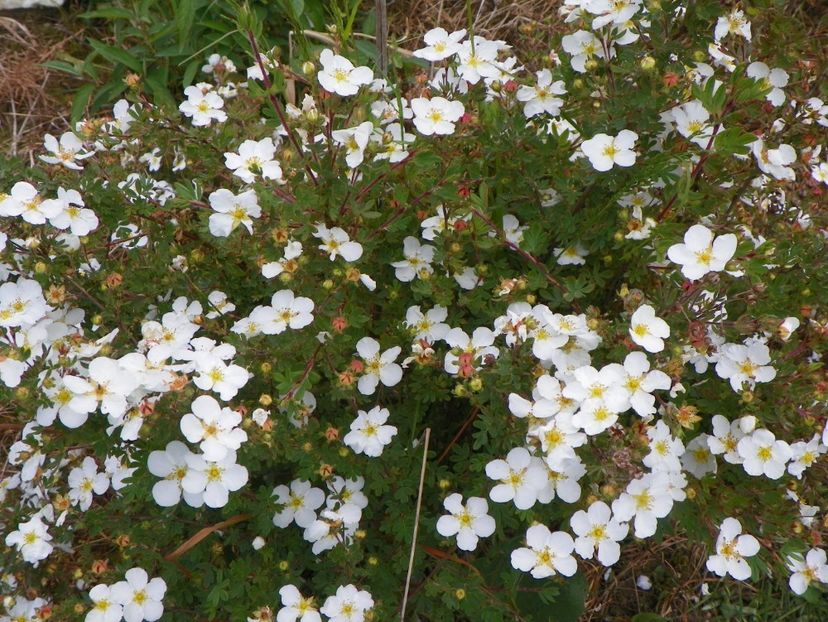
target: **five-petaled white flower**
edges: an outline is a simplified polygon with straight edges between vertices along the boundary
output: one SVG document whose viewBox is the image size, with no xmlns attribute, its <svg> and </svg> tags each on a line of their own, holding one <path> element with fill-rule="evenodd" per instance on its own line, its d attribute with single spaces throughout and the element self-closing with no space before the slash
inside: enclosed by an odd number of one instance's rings
<svg viewBox="0 0 828 622">
<path fill-rule="evenodd" d="M 139 567 L 135 567 L 125 572 L 125 580 L 118 582 L 111 586 L 110 591 L 111 597 L 118 603 L 123 606 L 123 617 L 126 622 L 154 622 L 160 619 L 164 610 L 162 602 L 167 588 L 166 583 L 161 577 L 155 577 L 150 580 L 146 571 Z"/>
<path fill-rule="evenodd" d="M 5 546 L 15 546 L 20 553 L 24 561 L 37 566 L 39 562 L 49 556 L 53 549 L 51 542 L 52 536 L 48 533 L 48 529 L 39 515 L 35 515 L 29 520 L 19 524 L 17 530 L 9 532 L 5 538 Z"/>
<path fill-rule="evenodd" d="M 443 28 L 437 27 L 428 31 L 423 37 L 427 47 L 413 51 L 414 56 L 433 62 L 443 60 L 457 53 L 460 49 L 460 43 L 466 35 L 465 29 L 449 33 Z"/>
<path fill-rule="evenodd" d="M 521 446 L 511 450 L 507 455 L 506 460 L 498 459 L 489 462 L 485 468 L 486 475 L 491 479 L 500 482 L 491 489 L 489 496 L 492 500 L 499 503 L 514 501 L 515 506 L 521 510 L 527 510 L 535 504 L 538 498 L 538 494 L 546 485 L 548 480 L 547 471 L 542 462 L 538 463 L 533 462 L 529 451 Z"/>
<path fill-rule="evenodd" d="M 719 358 L 716 364 L 715 371 L 720 378 L 728 379 L 734 391 L 740 392 L 746 382 L 751 391 L 757 382 L 762 383 L 771 382 L 776 376 L 776 369 L 767 363 L 771 362 L 769 349 L 766 344 L 758 341 L 748 341 L 745 345 L 725 343 L 719 349 Z"/>
<path fill-rule="evenodd" d="M 397 433 L 397 427 L 385 424 L 390 415 L 388 409 L 376 406 L 369 411 L 359 410 L 357 418 L 350 424 L 350 431 L 343 437 L 343 442 L 357 454 L 364 454 L 370 457 L 377 457 L 381 455 L 385 447 Z"/>
<path fill-rule="evenodd" d="M 346 262 L 353 262 L 358 260 L 362 256 L 363 250 L 362 245 L 356 242 L 350 240 L 348 233 L 339 227 L 328 228 L 324 223 L 316 223 L 316 230 L 312 235 L 321 241 L 321 243 L 318 248 L 328 254 L 331 261 L 335 260 L 337 256 L 341 256 Z"/>
<path fill-rule="evenodd" d="M 179 109 L 184 115 L 192 118 L 193 126 L 209 126 L 213 120 L 221 123 L 227 120 L 227 114 L 223 111 L 224 101 L 220 95 L 214 91 L 212 85 L 205 83 L 200 83 L 186 88 L 184 92 L 188 99 L 180 104 Z"/>
<path fill-rule="evenodd" d="M 198 443 L 205 459 L 211 461 L 218 461 L 224 459 L 229 450 L 238 449 L 247 439 L 247 433 L 239 427 L 242 417 L 240 413 L 227 407 L 222 408 L 218 401 L 211 396 L 203 395 L 195 399 L 191 405 L 192 412 L 184 415 L 179 423 L 182 432 L 189 442 Z"/>
<path fill-rule="evenodd" d="M 557 97 L 566 93 L 564 82 L 560 80 L 553 82 L 551 73 L 547 68 L 537 72 L 537 86 L 522 85 L 515 94 L 518 101 L 524 102 L 524 115 L 528 118 L 544 113 L 554 116 L 560 115 L 560 109 L 563 104 L 563 100 Z"/>
<path fill-rule="evenodd" d="M 282 170 L 279 162 L 274 159 L 276 147 L 271 137 L 267 137 L 259 141 L 245 140 L 239 147 L 238 153 L 230 152 L 224 153 L 226 167 L 246 183 L 252 183 L 259 175 L 264 179 L 278 180 L 282 179 Z"/>
<path fill-rule="evenodd" d="M 417 131 L 424 135 L 448 135 L 455 132 L 455 124 L 463 115 L 465 111 L 463 103 L 459 101 L 451 101 L 441 97 L 424 98 L 419 97 L 411 100 L 411 108 L 415 115 L 413 121 Z"/>
<path fill-rule="evenodd" d="M 291 482 L 289 488 L 285 485 L 276 486 L 273 491 L 277 504 L 284 506 L 281 510 L 275 513 L 273 517 L 274 525 L 281 528 L 287 527 L 291 522 L 295 522 L 298 527 L 305 528 L 312 524 L 316 519 L 316 511 L 325 501 L 325 495 L 322 490 L 311 486 L 310 482 L 298 479 Z"/>
<path fill-rule="evenodd" d="M 282 587 L 279 591 L 282 607 L 277 614 L 276 622 L 321 622 L 321 617 L 317 608 L 313 597 L 304 597 L 294 585 L 289 584 Z"/>
<path fill-rule="evenodd" d="M 494 519 L 488 514 L 488 504 L 485 499 L 478 497 L 470 497 L 466 504 L 462 504 L 462 495 L 458 493 L 452 493 L 445 498 L 443 506 L 450 513 L 442 516 L 438 519 L 436 527 L 439 534 L 445 537 L 457 536 L 457 547 L 468 552 L 476 549 L 479 538 L 485 538 L 490 536 L 494 533 L 496 526 Z"/>
<path fill-rule="evenodd" d="M 123 608 L 121 604 L 116 601 L 111 587 L 104 584 L 98 584 L 91 589 L 89 593 L 90 598 L 94 604 L 92 608 L 87 614 L 85 618 L 85 622 L 120 622 L 123 616 Z"/>
<path fill-rule="evenodd" d="M 370 84 L 373 79 L 373 73 L 370 68 L 363 66 L 356 67 L 347 59 L 339 55 L 334 54 L 330 49 L 324 49 L 319 56 L 322 68 L 317 75 L 318 82 L 326 91 L 343 96 L 355 95 L 361 86 Z"/>
<path fill-rule="evenodd" d="M 252 235 L 253 229 L 253 218 L 261 217 L 261 211 L 255 191 L 251 189 L 236 195 L 226 189 L 220 189 L 209 194 L 209 203 L 214 212 L 209 218 L 209 229 L 211 234 L 217 237 L 228 237 L 233 230 L 241 223 Z"/>
<path fill-rule="evenodd" d="M 789 585 L 791 589 L 795 594 L 800 595 L 804 594 L 812 582 L 816 581 L 820 583 L 828 583 L 828 563 L 826 563 L 826 554 L 825 550 L 816 548 L 811 548 L 804 557 L 802 554 L 794 555 L 789 555 L 787 559 L 787 565 L 792 573 L 789 579 Z"/>
<path fill-rule="evenodd" d="M 360 590 L 352 584 L 338 587 L 335 595 L 328 597 L 320 610 L 322 614 L 328 617 L 330 622 L 362 622 L 366 619 L 365 613 L 374 607 L 374 602 L 370 593 L 364 590 Z"/>
<path fill-rule="evenodd" d="M 738 580 L 747 580 L 751 575 L 751 570 L 745 558 L 753 556 L 758 553 L 760 546 L 756 538 L 751 535 L 742 534 L 742 525 L 736 518 L 728 517 L 722 522 L 716 544 L 716 554 L 709 557 L 706 563 L 707 569 L 721 577 L 729 575 Z"/>
<path fill-rule="evenodd" d="M 587 511 L 581 510 L 574 513 L 570 519 L 570 524 L 576 536 L 575 543 L 575 550 L 583 559 L 592 559 L 596 552 L 598 561 L 605 566 L 610 566 L 616 563 L 620 557 L 620 547 L 619 542 L 627 536 L 629 529 L 628 524 L 620 522 L 612 516 L 611 508 L 602 501 L 595 501 L 589 507 Z"/>
<path fill-rule="evenodd" d="M 738 454 L 743 460 L 742 466 L 749 475 L 756 476 L 764 475 L 771 479 L 780 479 L 785 472 L 786 466 L 792 455 L 792 451 L 788 443 L 777 439 L 773 433 L 766 429 L 758 429 L 738 440 L 737 448 Z"/>
<path fill-rule="evenodd" d="M 366 121 L 355 127 L 336 130 L 331 133 L 332 140 L 337 144 L 345 147 L 346 157 L 346 164 L 351 168 L 356 168 L 363 162 L 365 149 L 368 144 L 369 140 L 374 129 L 373 123 Z"/>
<path fill-rule="evenodd" d="M 364 337 L 356 343 L 356 349 L 364 364 L 363 372 L 358 381 L 358 391 L 364 395 L 372 395 L 376 390 L 377 385 L 381 382 L 384 386 L 391 387 L 399 383 L 402 377 L 402 368 L 395 361 L 401 352 L 401 347 L 397 346 L 388 349 L 380 354 L 380 344 L 374 338 Z"/>
<path fill-rule="evenodd" d="M 511 552 L 511 563 L 514 568 L 526 572 L 530 572 L 533 578 L 540 579 L 559 574 L 566 576 L 573 576 L 577 570 L 577 563 L 572 554 L 574 547 L 574 542 L 572 536 L 565 532 L 559 531 L 552 533 L 545 525 L 537 524 L 528 528 L 526 534 L 527 547 L 519 548 Z"/>
<path fill-rule="evenodd" d="M 718 272 L 724 270 L 727 263 L 735 254 L 737 243 L 737 237 L 733 234 L 727 234 L 715 237 L 711 231 L 703 225 L 698 224 L 690 227 L 684 235 L 684 243 L 672 245 L 668 250 L 667 257 L 673 262 L 682 266 L 681 270 L 683 275 L 690 280 L 696 280 L 701 278 L 709 272 Z"/>
<path fill-rule="evenodd" d="M 664 348 L 664 339 L 668 338 L 670 334 L 670 329 L 667 323 L 655 315 L 655 311 L 652 306 L 644 304 L 639 307 L 632 315 L 629 333 L 634 343 L 642 347 L 649 352 L 654 353 L 661 352 Z"/>
<path fill-rule="evenodd" d="M 421 244 L 418 239 L 412 236 L 409 236 L 404 239 L 404 245 L 403 252 L 405 260 L 390 263 L 395 269 L 395 275 L 398 280 L 404 282 L 412 281 L 415 277 L 420 279 L 429 277 L 433 272 L 433 267 L 430 265 L 434 258 L 434 247 L 427 244 Z"/>
<path fill-rule="evenodd" d="M 633 149 L 638 136 L 634 131 L 624 129 L 615 137 L 606 134 L 600 133 L 582 143 L 581 148 L 584 154 L 589 159 L 594 169 L 601 172 L 608 171 L 615 165 L 623 167 L 631 167 L 635 162 L 636 154 Z"/>
<path fill-rule="evenodd" d="M 44 162 L 51 164 L 59 164 L 67 168 L 75 170 L 82 170 L 83 166 L 78 161 L 91 157 L 95 153 L 85 149 L 82 141 L 72 132 L 66 132 L 58 139 L 48 133 L 44 138 L 44 146 L 52 155 L 46 156 L 42 155 L 38 157 Z"/>
</svg>

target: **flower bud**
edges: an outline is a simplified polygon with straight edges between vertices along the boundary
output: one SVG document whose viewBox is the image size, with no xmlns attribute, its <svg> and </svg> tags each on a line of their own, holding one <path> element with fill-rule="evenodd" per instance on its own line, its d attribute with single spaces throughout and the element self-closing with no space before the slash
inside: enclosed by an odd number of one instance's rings
<svg viewBox="0 0 828 622">
<path fill-rule="evenodd" d="M 273 401 L 272 396 L 266 393 L 264 393 L 259 396 L 258 402 L 261 406 L 266 407 L 271 405 Z"/>
<path fill-rule="evenodd" d="M 650 71 L 656 66 L 656 61 L 653 57 L 648 55 L 643 58 L 640 62 L 640 67 L 645 71 Z"/>
<path fill-rule="evenodd" d="M 302 65 L 301 69 L 304 75 L 309 77 L 313 75 L 316 71 L 316 67 L 314 63 L 310 61 L 305 61 Z"/>
</svg>

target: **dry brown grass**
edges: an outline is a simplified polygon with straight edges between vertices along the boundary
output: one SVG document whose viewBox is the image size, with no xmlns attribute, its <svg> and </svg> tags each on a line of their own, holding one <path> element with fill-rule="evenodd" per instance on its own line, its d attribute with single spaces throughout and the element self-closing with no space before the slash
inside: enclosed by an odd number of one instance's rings
<svg viewBox="0 0 828 622">
<path fill-rule="evenodd" d="M 549 50 L 549 39 L 561 21 L 557 11 L 562 2 L 558 0 L 472 0 L 472 14 L 476 33 L 491 39 L 501 39 L 519 48 L 521 61 L 536 54 L 545 55 Z M 440 26 L 450 31 L 467 28 L 466 0 L 390 0 L 388 8 L 390 38 L 401 42 L 402 47 L 415 48 L 420 44 L 423 33 L 432 28 Z"/>
<path fill-rule="evenodd" d="M 61 133 L 67 129 L 72 90 L 77 88 L 70 76 L 47 69 L 42 64 L 51 60 L 81 37 L 82 31 L 70 29 L 59 11 L 43 10 L 10 11 L 0 16 L 0 145 L 5 155 L 16 155 L 32 161 L 34 150 L 39 149 L 44 133 Z"/>
</svg>

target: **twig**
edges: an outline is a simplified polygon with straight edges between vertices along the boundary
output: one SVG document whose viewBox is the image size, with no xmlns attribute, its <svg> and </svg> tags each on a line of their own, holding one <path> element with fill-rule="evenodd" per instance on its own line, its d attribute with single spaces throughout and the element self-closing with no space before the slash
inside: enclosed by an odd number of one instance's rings
<svg viewBox="0 0 828 622">
<path fill-rule="evenodd" d="M 164 557 L 165 560 L 173 562 L 214 532 L 241 522 L 249 520 L 254 516 L 251 514 L 238 514 L 230 518 L 202 529 L 186 541 L 175 550 Z"/>
<path fill-rule="evenodd" d="M 431 429 L 426 427 L 424 443 L 423 454 L 415 515 L 415 520 L 405 587 L 400 615 L 401 622 L 404 622 L 405 614 L 409 593 L 415 555 L 419 522 L 427 460 Z"/>
<path fill-rule="evenodd" d="M 248 31 L 247 35 L 255 57 L 256 62 L 261 72 L 266 91 L 268 92 L 268 97 L 287 134 L 288 138 L 296 150 L 299 157 L 305 160 L 305 153 L 295 134 L 287 121 L 284 111 L 275 94 L 271 92 L 272 85 L 267 71 L 262 60 L 254 35 L 252 31 Z M 318 186 L 318 181 L 310 166 L 305 162 L 305 169 L 314 186 Z"/>
<path fill-rule="evenodd" d="M 383 79 L 387 76 L 389 52 L 387 43 L 388 31 L 387 8 L 387 0 L 375 0 L 376 32 L 376 40 L 378 68 Z"/>
</svg>

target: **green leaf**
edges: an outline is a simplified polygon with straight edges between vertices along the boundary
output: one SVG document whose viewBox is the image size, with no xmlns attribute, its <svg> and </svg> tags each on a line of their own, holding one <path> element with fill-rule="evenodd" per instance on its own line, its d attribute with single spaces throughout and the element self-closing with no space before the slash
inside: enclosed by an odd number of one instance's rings
<svg viewBox="0 0 828 622">
<path fill-rule="evenodd" d="M 96 9 L 82 13 L 79 17 L 83 19 L 131 19 L 133 16 L 132 12 L 124 8 L 116 7 L 106 7 L 108 8 Z"/>
<path fill-rule="evenodd" d="M 196 8 L 195 0 L 180 0 L 174 5 L 176 8 L 175 19 L 179 37 L 179 46 L 183 48 L 188 39 L 195 20 Z"/>
<path fill-rule="evenodd" d="M 66 61 L 56 60 L 44 62 L 42 66 L 61 72 L 77 76 L 81 76 L 82 74 L 75 65 Z"/>
<path fill-rule="evenodd" d="M 91 47 L 100 55 L 106 59 L 114 63 L 124 65 L 136 72 L 142 72 L 142 67 L 141 62 L 135 57 L 125 50 L 108 45 L 90 38 L 89 42 Z"/>
<path fill-rule="evenodd" d="M 83 116 L 89 101 L 89 98 L 95 88 L 95 84 L 85 84 L 78 90 L 73 99 L 71 109 L 71 119 L 72 125 Z"/>
</svg>

